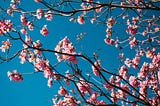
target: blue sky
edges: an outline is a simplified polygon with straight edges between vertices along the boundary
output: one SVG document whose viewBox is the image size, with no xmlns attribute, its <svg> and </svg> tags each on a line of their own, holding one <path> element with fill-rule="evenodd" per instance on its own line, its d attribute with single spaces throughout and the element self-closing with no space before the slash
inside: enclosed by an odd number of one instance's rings
<svg viewBox="0 0 160 106">
<path fill-rule="evenodd" d="M 54 16 L 54 18 L 52 22 L 47 22 L 43 20 L 41 22 L 41 20 L 37 22 L 36 26 L 40 27 L 44 26 L 42 25 L 46 23 L 49 30 L 49 34 L 46 38 L 39 33 L 39 29 L 28 33 L 33 37 L 33 40 L 37 40 L 39 39 L 42 41 L 43 47 L 46 47 L 50 49 L 54 49 L 57 43 L 66 36 L 75 44 L 76 42 L 77 35 L 81 33 L 87 33 L 86 35 L 76 46 L 77 49 L 76 52 L 82 52 L 88 55 L 92 55 L 97 49 L 101 49 L 99 53 L 100 57 L 100 58 L 104 58 L 103 63 L 104 64 L 111 69 L 116 66 L 116 58 L 114 55 L 119 53 L 115 49 L 106 45 L 103 40 L 105 37 L 105 31 L 106 27 L 100 25 L 96 26 L 97 25 L 93 25 L 88 21 L 85 22 L 87 23 L 83 25 L 79 25 L 78 23 L 71 22 L 70 23 L 69 18 L 66 18 L 58 16 Z M 7 75 L 7 71 L 11 71 L 15 69 L 20 72 L 23 73 L 33 72 L 34 70 L 33 66 L 27 63 L 23 64 L 23 66 L 20 62 L 20 60 L 18 57 L 13 60 L 12 61 L 1 64 L 0 65 L 0 84 L 1 82 L 0 91 L 0 104 L 3 106 L 50 106 L 52 105 L 51 101 L 52 97 L 56 94 L 58 89 L 55 83 L 50 89 L 47 85 L 47 79 L 44 78 L 42 73 L 32 74 L 28 75 L 24 75 L 24 80 L 21 82 L 14 82 L 10 81 Z M 22 2 L 22 7 L 26 10 L 35 10 L 40 7 L 41 7 L 31 0 L 29 2 L 28 0 Z M 20 17 L 16 13 L 14 17 L 9 17 L 9 16 L 5 19 L 12 19 L 12 22 L 17 25 L 20 24 Z M 13 48 L 11 48 L 11 52 L 15 53 L 15 51 L 22 48 L 22 44 L 19 42 L 14 42 L 12 46 L 17 45 Z M 54 54 L 47 54 L 47 58 L 48 56 L 53 64 L 57 62 L 57 60 Z M 64 65 L 60 65 L 57 70 L 61 70 L 63 74 L 67 69 L 64 68 Z M 10 5 L 9 4 L 7 0 L 5 3 L 0 4 L 0 6 L 4 7 L 5 8 Z M 88 67 L 83 70 L 91 70 L 91 66 L 86 66 Z M 87 63 L 81 63 L 82 67 L 87 65 Z M 6 40 L 6 38 L 0 38 L 1 41 Z M 1 51 L 0 54 L 4 54 Z M 115 57 L 113 58 L 110 57 Z"/>
<path fill-rule="evenodd" d="M 75 47 L 76 47 L 76 52 L 82 52 L 89 56 L 92 56 L 95 51 L 99 49 L 101 50 L 98 52 L 100 60 L 101 59 L 103 59 L 102 64 L 104 66 L 108 69 L 114 71 L 114 69 L 118 68 L 118 62 L 119 64 L 118 57 L 119 51 L 115 47 L 105 44 L 103 38 L 104 40 L 106 33 L 105 31 L 107 26 L 101 25 L 92 24 L 87 20 L 84 25 L 79 25 L 78 23 L 70 22 L 68 18 L 58 16 L 54 16 L 53 20 L 52 22 L 48 22 L 43 19 L 36 22 L 36 27 L 34 31 L 28 33 L 33 37 L 34 42 L 35 41 L 39 39 L 42 43 L 44 48 L 53 49 L 54 49 L 57 43 L 66 36 L 68 37 L 73 44 L 76 44 L 76 39 L 78 34 L 82 33 L 86 33 L 86 36 L 81 40 L 78 43 Z M 5 106 L 50 106 L 52 105 L 51 101 L 52 97 L 56 94 L 58 89 L 55 82 L 51 88 L 50 89 L 47 85 L 47 81 L 48 80 L 43 77 L 43 73 L 38 73 L 34 74 L 24 75 L 24 80 L 21 82 L 11 82 L 7 76 L 7 71 L 11 71 L 15 69 L 22 73 L 34 72 L 34 70 L 33 66 L 27 63 L 23 64 L 20 63 L 20 59 L 18 57 L 14 59 L 14 60 L 0 64 L 0 105 Z M 30 11 L 35 10 L 43 6 L 40 5 L 35 3 L 34 0 L 24 0 L 22 3 L 21 7 L 24 7 L 25 10 L 29 10 Z M 46 23 L 49 30 L 49 35 L 46 37 L 42 36 L 39 32 L 40 28 Z M 49 58 L 51 64 L 56 64 L 57 60 L 54 54 L 50 53 L 46 53 L 46 57 Z M 19 14 L 15 14 L 13 18 L 8 16 L 6 19 L 10 19 L 11 18 L 13 23 L 14 22 L 16 25 L 20 24 L 20 19 Z M 13 41 L 13 47 L 15 44 L 15 47 L 11 49 L 13 53 L 17 50 L 22 48 L 22 43 Z M 91 66 L 84 62 L 83 64 L 83 62 L 81 63 L 80 64 L 80 68 L 84 71 L 91 70 Z M 63 73 L 67 70 L 63 63 L 61 65 L 57 67 L 57 71 L 58 70 Z M 125 32 L 122 32 L 122 29 L 126 26 L 113 29 L 125 36 L 127 36 Z M 0 6 L 4 7 L 5 8 L 9 6 L 9 4 L 8 0 L 6 0 L 4 4 L 0 2 Z M 0 41 L 6 40 L 6 38 L 2 37 L 0 37 Z M 4 55 L 1 51 L 0 54 Z M 132 53 L 128 54 L 132 56 Z M 79 59 L 80 62 L 83 61 Z M 129 51 L 125 51 L 126 53 Z M 1 16 L 0 19 L 1 21 Z"/>
</svg>

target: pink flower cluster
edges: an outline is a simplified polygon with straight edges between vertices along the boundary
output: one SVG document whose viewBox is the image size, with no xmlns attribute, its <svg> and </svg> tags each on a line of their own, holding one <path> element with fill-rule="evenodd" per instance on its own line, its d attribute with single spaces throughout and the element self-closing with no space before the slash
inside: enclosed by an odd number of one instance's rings
<svg viewBox="0 0 160 106">
<path fill-rule="evenodd" d="M 34 26 L 32 22 L 28 21 L 26 16 L 23 14 L 22 16 L 21 14 L 20 20 L 23 26 L 27 26 L 30 31 L 31 29 L 31 32 L 34 28 Z M 22 34 L 27 34 L 27 30 L 24 28 L 22 28 L 21 31 Z"/>
<path fill-rule="evenodd" d="M 142 79 L 148 77 L 149 66 L 148 63 L 144 62 L 141 68 L 139 73 L 138 74 L 138 78 Z"/>
<path fill-rule="evenodd" d="M 128 94 L 123 91 L 119 89 L 116 91 L 111 92 L 111 98 L 112 96 L 111 100 L 114 102 L 116 102 L 121 99 L 126 98 L 127 95 Z M 122 89 L 128 92 L 130 92 L 129 86 L 126 84 L 121 83 L 120 86 Z"/>
<path fill-rule="evenodd" d="M 130 47 L 131 48 L 132 48 L 138 45 L 138 40 L 134 37 L 133 39 L 129 38 L 129 40 L 130 42 L 129 41 Z"/>
<path fill-rule="evenodd" d="M 95 66 L 92 65 L 92 69 L 94 74 L 97 76 L 99 76 L 99 70 L 100 72 L 102 68 L 101 67 L 101 63 L 100 65 L 101 60 L 98 60 L 95 62 L 94 63 Z M 98 70 L 97 71 L 97 69 L 98 69 Z"/>
<path fill-rule="evenodd" d="M 29 34 L 28 33 L 26 28 L 22 28 L 20 31 L 21 33 L 27 35 L 25 34 Z"/>
<path fill-rule="evenodd" d="M 2 51 L 3 52 L 7 51 L 6 50 L 6 49 L 10 49 L 10 48 L 12 45 L 10 41 L 9 40 L 8 38 L 7 41 L 2 41 L 2 46 L 0 48 Z"/>
<path fill-rule="evenodd" d="M 155 54 L 156 49 L 154 47 L 152 50 L 148 49 L 148 51 L 146 53 L 146 57 L 149 58 L 153 58 Z"/>
<path fill-rule="evenodd" d="M 127 29 L 126 28 L 126 32 L 130 34 L 130 35 L 134 35 L 138 32 L 137 31 L 138 26 L 134 25 L 129 25 Z"/>
<path fill-rule="evenodd" d="M 110 45 L 116 44 L 115 43 L 114 39 L 109 38 L 112 36 L 112 27 L 115 23 L 115 21 L 112 17 L 108 19 L 107 24 L 108 28 L 106 30 L 106 34 L 107 32 L 106 37 L 104 40 L 104 42 Z M 117 43 L 117 42 L 116 41 L 116 43 Z"/>
<path fill-rule="evenodd" d="M 102 7 L 100 7 L 102 5 L 97 4 L 100 2 L 97 2 L 96 7 L 98 7 L 100 8 L 96 8 L 95 11 L 98 13 L 102 11 Z"/>
<path fill-rule="evenodd" d="M 60 99 L 56 104 L 56 100 L 53 99 L 54 106 L 75 106 L 81 102 L 77 100 L 76 101 L 76 97 L 69 95 L 65 95 L 63 99 L 64 100 Z"/>
<path fill-rule="evenodd" d="M 84 24 L 85 23 L 84 18 L 84 16 L 78 16 L 77 22 L 80 24 Z"/>
<path fill-rule="evenodd" d="M 112 30 L 109 28 L 107 28 L 106 32 L 106 34 L 107 32 L 106 37 L 111 37 L 112 35 Z"/>
<path fill-rule="evenodd" d="M 99 97 L 98 92 L 93 92 L 90 97 L 91 98 L 88 98 L 87 102 L 92 103 L 94 103 L 96 105 L 105 105 L 107 103 L 103 100 L 100 100 L 100 102 L 97 98 Z"/>
<path fill-rule="evenodd" d="M 130 76 L 129 79 L 129 83 L 134 87 L 136 87 L 140 84 L 139 83 L 135 76 Z"/>
<path fill-rule="evenodd" d="M 118 88 L 117 95 L 118 93 L 117 97 L 120 98 L 126 98 L 127 94 L 127 93 L 119 89 Z M 130 92 L 129 86 L 126 84 L 121 83 L 120 86 L 122 89 L 127 91 Z"/>
<path fill-rule="evenodd" d="M 105 87 L 107 90 L 114 90 L 114 87 L 107 83 L 106 82 Z M 114 86 L 115 82 L 113 74 L 110 78 L 109 83 L 113 84 Z"/>
<path fill-rule="evenodd" d="M 127 75 L 128 71 L 127 67 L 123 65 L 123 67 L 122 65 L 119 71 L 119 75 L 125 79 L 127 79 Z"/>
<path fill-rule="evenodd" d="M 116 44 L 115 43 L 114 39 L 106 38 L 104 39 L 105 43 L 106 43 L 110 45 Z"/>
<path fill-rule="evenodd" d="M 74 57 L 75 53 L 76 55 L 75 48 L 72 43 L 71 43 L 67 37 L 66 37 L 60 41 L 59 42 L 56 47 L 55 50 L 56 51 L 60 53 L 55 53 L 55 54 L 57 57 L 58 61 L 60 61 L 65 60 L 63 61 L 68 60 L 69 60 L 69 61 L 74 63 L 75 64 L 79 63 L 78 62 L 77 58 L 76 57 L 75 55 Z M 61 53 L 67 53 L 65 54 L 59 54 Z M 70 55 L 71 55 L 73 56 L 69 56 Z"/>
<path fill-rule="evenodd" d="M 111 27 L 115 24 L 115 20 L 111 17 L 110 17 L 107 22 L 108 29 L 109 28 L 113 28 Z"/>
<path fill-rule="evenodd" d="M 138 64 L 140 63 L 140 56 L 138 55 L 136 55 L 134 59 L 132 61 L 132 67 L 136 69 L 138 68 Z"/>
<path fill-rule="evenodd" d="M 25 15 L 21 15 L 20 20 L 23 26 L 27 26 L 28 25 L 28 21 Z"/>
<path fill-rule="evenodd" d="M 23 80 L 23 79 L 22 75 L 18 72 L 16 71 L 18 70 L 13 70 L 12 72 L 10 71 L 7 72 L 7 74 L 10 80 L 13 81 L 11 80 L 19 82 Z"/>
<path fill-rule="evenodd" d="M 12 27 L 12 24 L 10 20 L 0 20 L 0 35 L 2 35 L 6 33 L 11 31 Z"/>
<path fill-rule="evenodd" d="M 20 0 L 10 0 L 10 5 L 7 10 L 7 14 L 13 16 L 14 15 L 14 11 L 19 9 L 16 7 L 20 4 Z"/>
<path fill-rule="evenodd" d="M 22 50 L 19 56 L 20 60 L 21 60 L 20 63 L 23 64 L 26 62 L 27 54 L 27 50 Z"/>
<path fill-rule="evenodd" d="M 92 88 L 92 85 L 87 83 L 84 79 L 81 78 L 79 82 L 78 84 L 77 82 L 78 89 L 83 93 L 87 93 L 87 94 L 91 92 Z"/>
<path fill-rule="evenodd" d="M 41 28 L 40 32 L 43 36 L 47 36 L 49 32 L 47 28 L 47 25 L 44 25 L 42 29 Z"/>
<path fill-rule="evenodd" d="M 33 0 L 38 3 L 41 1 L 39 0 Z"/>
<path fill-rule="evenodd" d="M 53 12 L 49 11 L 45 14 L 46 21 L 47 20 L 48 21 L 52 21 L 53 17 L 52 13 L 53 15 Z"/>
<path fill-rule="evenodd" d="M 34 62 L 37 54 L 37 56 L 41 56 L 41 51 L 36 49 L 35 48 L 34 52 L 29 51 L 27 50 L 29 45 L 35 47 L 36 48 L 40 48 L 42 46 L 40 42 L 40 40 L 35 41 L 37 42 L 32 42 L 32 38 L 31 37 L 26 35 L 25 38 L 25 44 L 23 45 L 25 49 L 22 50 L 19 56 L 20 59 L 22 64 L 27 61 L 25 60 L 28 59 L 30 63 L 31 62 Z"/>
<path fill-rule="evenodd" d="M 67 94 L 68 94 L 68 92 L 65 88 L 61 86 L 59 90 L 58 89 L 58 94 L 63 96 Z"/>
<path fill-rule="evenodd" d="M 38 71 L 43 71 L 44 75 L 44 77 L 48 79 L 48 84 L 47 82 L 48 87 L 51 87 L 53 83 L 52 82 L 55 77 L 54 73 L 50 67 L 49 62 L 49 60 L 39 59 L 41 58 L 36 58 L 34 64 L 35 70 Z"/>
<path fill-rule="evenodd" d="M 155 66 L 159 69 L 160 69 L 160 53 L 159 53 L 153 57 L 152 62 L 154 65 Z"/>
<path fill-rule="evenodd" d="M 41 19 L 44 15 L 44 10 L 43 12 L 42 8 L 38 8 L 40 9 L 37 9 L 36 13 L 37 19 Z"/>
<path fill-rule="evenodd" d="M 126 58 L 125 63 L 129 68 L 132 64 L 133 69 L 134 68 L 137 69 L 140 62 L 140 56 L 138 54 L 135 56 L 136 57 L 131 60 L 128 58 Z"/>
</svg>

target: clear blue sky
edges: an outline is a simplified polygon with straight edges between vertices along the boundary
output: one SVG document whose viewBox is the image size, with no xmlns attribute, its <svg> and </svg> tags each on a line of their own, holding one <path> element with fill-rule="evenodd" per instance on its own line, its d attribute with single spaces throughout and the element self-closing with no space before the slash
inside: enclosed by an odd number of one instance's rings
<svg viewBox="0 0 160 106">
<path fill-rule="evenodd" d="M 44 22 L 44 20 L 37 22 L 36 26 L 40 27 L 44 26 L 42 25 L 46 23 L 49 30 L 49 34 L 47 37 L 43 37 L 39 32 L 39 29 L 28 33 L 33 37 L 34 41 L 39 39 L 42 41 L 43 47 L 46 47 L 50 49 L 54 49 L 57 43 L 66 36 L 75 44 L 76 42 L 76 38 L 78 34 L 86 32 L 88 34 L 76 45 L 77 51 L 75 52 L 83 52 L 88 55 L 90 55 L 98 49 L 102 49 L 99 53 L 100 57 L 104 59 L 102 64 L 104 64 L 111 69 L 116 68 L 117 57 L 113 56 L 117 53 L 116 49 L 113 48 L 106 45 L 103 40 L 105 37 L 105 31 L 106 27 L 99 25 L 100 26 L 93 25 L 88 21 L 87 20 L 85 25 L 79 25 L 78 23 L 74 23 L 69 21 L 69 18 L 66 18 L 58 16 L 54 16 L 54 18 L 52 22 Z M 27 63 L 23 64 L 24 65 L 20 64 L 20 60 L 18 57 L 8 63 L 0 64 L 0 105 L 3 106 L 51 106 L 51 100 L 53 96 L 57 93 L 57 89 L 59 89 L 53 84 L 52 88 L 48 88 L 47 83 L 47 79 L 43 78 L 43 73 L 34 74 L 30 75 L 24 75 L 24 80 L 21 82 L 11 82 L 7 76 L 7 71 L 11 71 L 15 69 L 20 72 L 22 73 L 33 72 L 34 70 L 33 66 Z M 41 7 L 31 0 L 22 2 L 22 7 L 26 10 L 34 10 L 40 7 Z M 18 42 L 13 42 L 13 46 L 17 45 L 15 49 L 11 48 L 11 49 L 14 53 L 17 49 L 22 49 L 22 44 Z M 20 21 L 18 14 L 15 14 L 15 17 L 11 18 L 13 23 L 17 25 L 18 25 Z M 53 54 L 46 55 L 48 56 L 53 64 L 57 62 L 57 60 L 54 54 Z M 6 1 L 5 3 L 0 4 L 0 6 L 4 7 L 5 9 L 10 4 Z M 57 68 L 63 72 L 64 72 L 68 69 L 64 69 L 63 65 Z M 88 66 L 84 71 L 88 69 L 89 70 L 91 70 L 91 66 Z M 0 38 L 0 41 L 6 40 L 6 38 Z M 86 67 L 86 63 L 80 65 L 85 65 Z M 8 20 L 11 17 L 7 17 Z M 4 54 L 1 51 L 0 54 Z"/>
<path fill-rule="evenodd" d="M 86 21 L 84 25 L 79 25 L 78 23 L 74 23 L 69 21 L 69 18 L 66 18 L 58 16 L 54 16 L 53 21 L 51 22 L 47 22 L 43 20 L 37 22 L 36 26 L 38 26 L 38 28 L 41 28 L 46 23 L 49 30 L 49 34 L 46 38 L 39 33 L 39 29 L 35 29 L 36 30 L 28 33 L 33 37 L 33 40 L 38 40 L 39 38 L 42 42 L 44 48 L 46 47 L 49 49 L 54 49 L 57 43 L 67 35 L 70 40 L 74 45 L 76 42 L 76 38 L 78 34 L 86 32 L 87 33 L 86 35 L 76 46 L 77 49 L 76 52 L 82 52 L 86 54 L 91 56 L 97 49 L 100 49 L 99 53 L 100 59 L 103 59 L 102 64 L 110 70 L 115 70 L 113 69 L 118 68 L 118 55 L 119 51 L 115 48 L 108 45 L 104 43 L 105 33 L 106 27 L 102 25 L 98 25 L 92 24 L 88 21 Z M 33 72 L 34 72 L 34 70 L 33 66 L 27 63 L 23 64 L 24 65 L 20 64 L 20 60 L 18 57 L 8 63 L 0 64 L 0 106 L 51 106 L 51 100 L 53 96 L 57 93 L 57 89 L 56 84 L 54 85 L 50 88 L 49 89 L 47 85 L 47 81 L 48 80 L 43 77 L 43 73 L 40 73 L 28 75 L 24 75 L 24 80 L 21 82 L 12 82 L 8 79 L 7 75 L 7 71 L 11 71 L 15 69 L 22 73 Z M 26 10 L 32 11 L 30 10 L 35 10 L 41 7 L 41 4 L 40 6 L 33 1 L 35 0 L 23 0 L 22 5 L 23 6 L 20 6 Z M 53 64 L 57 62 L 57 60 L 54 54 L 47 54 L 47 56 L 51 62 Z M 17 13 L 13 19 L 12 20 L 16 25 L 20 24 L 20 18 Z M 12 48 L 10 49 L 14 51 L 22 48 L 22 44 L 19 42 L 15 43 L 15 41 L 12 46 L 17 45 L 15 49 Z M 84 71 L 87 70 L 91 70 L 91 66 L 86 65 L 86 63 L 81 63 L 81 67 Z M 63 73 L 67 70 L 63 65 L 62 65 L 57 68 Z M 4 7 L 5 8 L 9 5 L 8 0 L 6 0 L 4 4 L 0 2 L 0 6 Z M 0 41 L 6 40 L 6 39 L 0 37 Z M 118 32 L 122 31 L 119 29 L 117 29 L 117 33 Z M 11 17 L 7 17 L 8 20 Z M 0 54 L 4 54 L 1 51 Z M 123 32 L 120 33 L 124 34 Z"/>
</svg>

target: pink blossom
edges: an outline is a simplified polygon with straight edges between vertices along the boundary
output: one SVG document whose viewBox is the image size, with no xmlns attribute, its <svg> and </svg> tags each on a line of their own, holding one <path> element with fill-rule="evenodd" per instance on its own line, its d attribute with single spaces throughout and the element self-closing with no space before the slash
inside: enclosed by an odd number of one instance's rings
<svg viewBox="0 0 160 106">
<path fill-rule="evenodd" d="M 137 9 L 138 12 L 142 12 L 142 9 Z"/>
<path fill-rule="evenodd" d="M 134 18 L 136 17 L 132 17 L 132 21 L 134 25 L 138 22 L 139 18 L 139 17 Z"/>
<path fill-rule="evenodd" d="M 12 44 L 8 38 L 6 41 L 2 41 L 2 44 L 8 46 L 9 49 L 12 45 Z"/>
<path fill-rule="evenodd" d="M 97 102 L 99 101 L 97 101 L 98 95 L 98 93 L 97 92 L 93 92 L 89 99 L 87 101 L 91 103 Z M 96 104 L 97 104 L 98 103 L 96 103 Z"/>
<path fill-rule="evenodd" d="M 131 65 L 132 61 L 128 58 L 126 58 L 125 62 L 125 66 L 126 64 L 129 68 Z"/>
<path fill-rule="evenodd" d="M 120 59 L 122 60 L 124 57 L 124 53 L 120 53 L 119 56 Z"/>
<path fill-rule="evenodd" d="M 158 26 L 157 28 L 156 26 L 154 30 L 156 31 L 154 32 L 156 32 L 160 31 L 159 30 Z"/>
<path fill-rule="evenodd" d="M 126 31 L 130 33 L 128 34 L 135 35 L 137 32 L 137 28 L 139 28 L 135 25 L 131 26 L 132 25 L 129 25 Z"/>
<path fill-rule="evenodd" d="M 51 21 L 53 19 L 53 15 L 51 14 L 54 14 L 50 11 L 48 11 L 45 15 L 46 20 Z"/>
<path fill-rule="evenodd" d="M 130 48 L 132 48 L 138 45 L 138 42 L 136 38 L 134 37 L 131 41 L 130 39 L 129 45 L 130 43 Z"/>
<path fill-rule="evenodd" d="M 13 11 L 13 10 L 10 6 L 7 10 L 7 14 L 9 15 L 14 12 Z"/>
<path fill-rule="evenodd" d="M 142 79 L 148 76 L 149 67 L 148 63 L 144 62 L 141 68 L 139 73 L 138 74 L 138 78 Z"/>
<path fill-rule="evenodd" d="M 77 22 L 80 24 L 84 24 L 85 23 L 84 18 L 83 16 L 78 16 Z"/>
<path fill-rule="evenodd" d="M 126 98 L 127 94 L 127 93 L 119 89 L 118 90 L 118 96 L 117 94 L 118 98 Z M 120 85 L 122 89 L 127 91 L 130 92 L 129 86 L 126 84 L 122 84 L 121 82 L 121 85 Z"/>
<path fill-rule="evenodd" d="M 24 64 L 24 62 L 26 62 L 27 55 L 26 57 L 27 53 L 27 50 L 22 50 L 19 56 L 19 57 L 21 60 L 21 62 L 19 63 Z"/>
<path fill-rule="evenodd" d="M 108 27 L 106 31 L 107 33 L 106 37 L 111 37 L 112 35 L 112 30 L 109 28 Z"/>
<path fill-rule="evenodd" d="M 33 0 L 38 3 L 41 1 L 39 0 Z"/>
<path fill-rule="evenodd" d="M 127 77 L 128 70 L 127 67 L 123 65 L 123 67 L 122 65 L 119 71 L 119 75 L 123 77 L 125 80 Z"/>
<path fill-rule="evenodd" d="M 49 88 L 53 85 L 52 84 L 53 79 L 51 78 L 49 78 L 48 81 L 47 85 Z"/>
<path fill-rule="evenodd" d="M 111 17 L 110 17 L 107 22 L 107 24 L 108 28 L 112 28 L 113 24 L 115 24 L 115 20 Z"/>
<path fill-rule="evenodd" d="M 49 67 L 48 65 L 46 65 L 46 63 L 44 63 L 44 67 L 43 70 L 44 70 L 44 77 L 47 78 L 51 77 L 53 74 L 52 70 Z M 46 62 L 46 61 L 45 61 Z"/>
<path fill-rule="evenodd" d="M 113 87 L 112 85 L 116 84 L 115 83 L 114 76 L 113 75 L 109 78 L 111 79 L 108 81 L 110 82 L 105 84 L 105 88 L 108 90 L 114 90 L 114 85 Z M 109 83 L 110 83 L 113 84 L 111 85 Z"/>
<path fill-rule="evenodd" d="M 20 30 L 22 34 L 27 34 L 27 32 L 26 28 L 23 28 Z"/>
<path fill-rule="evenodd" d="M 40 41 L 40 40 L 35 41 L 37 42 L 33 42 L 33 47 L 38 48 L 40 48 L 42 45 Z M 35 48 L 34 53 L 37 54 L 39 56 L 41 56 L 41 51 L 36 49 Z"/>
<path fill-rule="evenodd" d="M 91 84 L 88 84 L 87 81 L 86 83 L 84 79 L 80 79 L 79 83 L 77 83 L 77 85 L 80 91 L 84 93 L 90 93 L 92 89 L 92 88 Z"/>
<path fill-rule="evenodd" d="M 77 60 L 76 56 L 69 56 L 68 59 L 70 61 L 74 63 L 74 64 L 78 64 L 78 60 Z"/>
<path fill-rule="evenodd" d="M 43 36 L 47 36 L 49 32 L 47 28 L 47 25 L 44 25 L 42 29 L 41 28 L 40 32 Z"/>
<path fill-rule="evenodd" d="M 160 53 L 159 53 L 153 57 L 152 62 L 156 67 L 160 69 Z"/>
<path fill-rule="evenodd" d="M 115 39 L 106 38 L 104 39 L 105 43 L 112 45 L 115 43 L 114 40 Z"/>
<path fill-rule="evenodd" d="M 131 25 L 129 24 L 131 23 L 129 19 L 127 19 L 127 25 Z M 127 28 L 127 32 L 128 34 L 128 30 Z"/>
<path fill-rule="evenodd" d="M 147 80 L 145 81 L 140 82 L 140 86 L 139 91 L 141 93 L 140 97 L 141 99 L 145 99 L 143 98 L 145 97 L 147 96 L 147 92 L 148 86 L 147 88 L 148 82 Z M 141 96 L 142 94 L 144 97 Z"/>
<path fill-rule="evenodd" d="M 136 56 L 132 61 L 132 67 L 136 69 L 138 68 L 138 65 L 140 61 L 140 57 L 141 56 L 137 55 Z"/>
<path fill-rule="evenodd" d="M 4 34 L 11 31 L 12 27 L 12 24 L 10 20 L 0 20 L 0 35 Z"/>
<path fill-rule="evenodd" d="M 62 95 L 63 96 L 69 93 L 67 91 L 64 87 L 61 86 L 59 90 L 58 89 L 58 94 Z"/>
<path fill-rule="evenodd" d="M 8 71 L 7 73 L 10 80 L 12 81 L 13 80 L 14 81 L 19 82 L 23 80 L 23 78 L 21 74 L 16 71 L 18 70 L 13 70 L 12 72 Z"/>
<path fill-rule="evenodd" d="M 36 71 L 40 71 L 44 69 L 45 67 L 45 60 L 38 58 L 37 57 L 34 64 L 35 68 Z M 46 70 L 45 72 L 47 73 Z M 44 76 L 46 75 L 45 73 Z"/>
<path fill-rule="evenodd" d="M 12 45 L 10 41 L 9 40 L 8 38 L 6 41 L 2 41 L 2 46 L 0 48 L 2 51 L 3 52 L 7 51 L 6 50 L 6 49 L 10 49 L 10 48 Z"/>
<path fill-rule="evenodd" d="M 95 62 L 94 63 L 95 66 L 92 65 L 92 69 L 94 74 L 97 76 L 99 76 L 99 70 L 100 72 L 102 68 L 101 67 L 101 63 L 100 65 L 101 60 L 98 60 Z M 97 71 L 97 69 L 98 69 L 98 70 Z"/>
<path fill-rule="evenodd" d="M 101 6 L 100 8 L 96 8 L 95 12 L 96 11 L 98 13 L 102 11 L 102 10 Z"/>
<path fill-rule="evenodd" d="M 147 33 L 147 30 L 144 30 L 142 34 L 144 37 Z"/>
<path fill-rule="evenodd" d="M 104 100 L 100 100 L 98 104 L 99 105 L 106 105 L 106 102 Z"/>
<path fill-rule="evenodd" d="M 98 95 L 98 93 L 97 92 L 93 92 L 90 98 L 94 101 L 95 100 L 97 99 Z"/>
<path fill-rule="evenodd" d="M 22 25 L 27 26 L 28 25 L 28 21 L 25 15 L 21 15 L 21 18 L 20 18 Z"/>
<path fill-rule="evenodd" d="M 146 57 L 149 58 L 153 58 L 155 54 L 156 49 L 154 47 L 152 50 L 148 49 L 148 51 L 146 53 Z"/>
<path fill-rule="evenodd" d="M 33 47 L 38 48 L 40 48 L 42 45 L 40 41 L 40 40 L 35 41 L 37 42 L 33 42 Z"/>
<path fill-rule="evenodd" d="M 26 35 L 25 38 L 25 42 L 28 46 L 29 45 L 32 43 L 32 38 L 31 37 Z"/>
<path fill-rule="evenodd" d="M 128 14 L 127 14 L 123 16 L 122 19 L 126 19 L 128 16 Z M 128 25 L 131 23 L 127 24 Z"/>
<path fill-rule="evenodd" d="M 35 54 L 33 52 L 29 52 L 28 54 L 28 58 L 29 62 L 34 62 L 36 58 L 35 59 Z"/>
<path fill-rule="evenodd" d="M 33 23 L 29 22 L 28 23 L 28 29 L 32 31 L 34 27 Z"/>
<path fill-rule="evenodd" d="M 78 102 L 75 97 L 70 95 L 65 95 L 63 99 L 64 100 L 59 100 L 58 103 L 54 103 L 54 106 L 77 106 L 75 105 L 79 104 L 79 100 Z"/>
<path fill-rule="evenodd" d="M 68 79 L 72 79 L 72 76 L 69 72 L 69 71 L 64 72 L 67 74 L 65 75 Z"/>
<path fill-rule="evenodd" d="M 63 61 L 68 60 L 69 60 L 69 61 L 74 63 L 75 64 L 79 63 L 78 62 L 77 58 L 75 58 L 77 57 L 73 55 L 76 55 L 75 51 L 75 47 L 73 45 L 66 36 L 65 38 L 60 41 L 59 42 L 56 47 L 55 50 L 58 52 L 66 53 L 66 55 L 62 55 L 57 53 L 54 54 L 57 56 L 58 61 L 60 61 L 65 60 Z M 67 54 L 71 54 L 72 56 L 67 55 Z"/>
<path fill-rule="evenodd" d="M 99 7 L 102 5 L 98 5 L 99 2 L 97 2 L 97 5 L 95 6 L 100 8 L 96 8 L 96 10 L 94 10 L 98 13 L 101 12 L 102 8 L 102 7 Z"/>
<path fill-rule="evenodd" d="M 41 19 L 44 15 L 44 13 L 42 9 L 43 8 L 39 8 L 39 10 L 38 8 L 36 12 L 37 18 L 37 19 Z"/>
<path fill-rule="evenodd" d="M 129 82 L 133 87 L 137 87 L 139 84 L 135 76 L 130 76 L 129 78 Z"/>
<path fill-rule="evenodd" d="M 112 96 L 111 100 L 114 102 L 117 102 L 118 100 L 117 96 L 118 94 L 118 93 L 113 91 L 112 93 L 111 91 L 111 98 Z"/>
<path fill-rule="evenodd" d="M 122 7 L 123 6 L 126 5 L 126 2 L 121 2 Z"/>
</svg>

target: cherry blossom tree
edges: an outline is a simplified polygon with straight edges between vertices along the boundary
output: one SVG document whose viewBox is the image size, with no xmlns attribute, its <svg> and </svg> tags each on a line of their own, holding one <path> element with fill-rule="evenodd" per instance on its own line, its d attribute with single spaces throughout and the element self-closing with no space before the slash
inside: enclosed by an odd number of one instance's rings
<svg viewBox="0 0 160 106">
<path fill-rule="evenodd" d="M 56 95 L 51 98 L 54 106 L 66 106 L 87 105 L 91 106 L 100 105 L 129 105 L 136 106 L 140 105 L 153 106 L 158 106 L 160 103 L 160 49 L 160 15 L 160 1 L 158 0 L 90 0 L 34 0 L 35 4 L 38 8 L 37 9 L 25 10 L 23 7 L 23 1 L 19 0 L 3 0 L 4 4 L 9 1 L 10 5 L 6 7 L 0 6 L 0 35 L 2 43 L 0 49 L 1 50 L 0 59 L 0 64 L 19 58 L 20 64 L 24 65 L 28 63 L 33 66 L 32 74 L 39 73 L 43 73 L 44 77 L 48 80 L 47 85 L 51 88 L 53 83 L 58 83 L 58 90 Z M 40 27 L 35 24 L 42 21 L 49 22 L 53 21 L 56 16 L 67 18 L 72 23 L 83 25 L 91 23 L 94 26 L 101 25 L 106 28 L 106 34 L 102 40 L 106 45 L 115 48 L 119 51 L 119 66 L 114 70 L 110 70 L 103 63 L 103 58 L 100 58 L 99 54 L 96 50 L 91 57 L 82 51 L 77 51 L 76 44 L 68 38 L 70 37 L 65 36 L 59 41 L 54 42 L 58 42 L 56 46 L 52 48 L 45 47 L 41 40 L 35 40 L 32 31 L 39 31 L 39 35 L 46 37 L 50 36 L 50 29 L 45 23 Z M 23 77 L 24 73 L 19 70 L 6 70 L 8 76 L 11 81 L 22 82 L 25 78 Z M 88 33 L 80 33 L 74 41 L 79 42 Z M 49 53 L 57 58 L 56 63 L 50 62 L 52 58 L 48 58 L 45 53 Z M 57 67 L 62 64 L 67 66 L 65 73 L 62 73 Z M 91 68 L 87 71 L 82 69 L 81 63 L 85 62 Z M 15 48 L 15 53 L 11 52 Z M 19 46 L 20 43 L 23 46 Z M 132 55 L 127 55 L 131 53 Z"/>
</svg>

